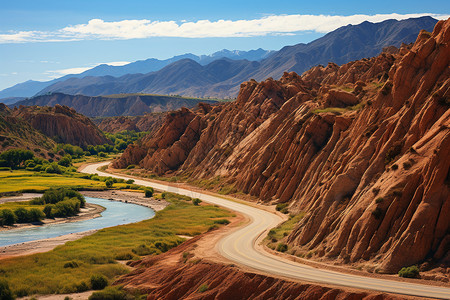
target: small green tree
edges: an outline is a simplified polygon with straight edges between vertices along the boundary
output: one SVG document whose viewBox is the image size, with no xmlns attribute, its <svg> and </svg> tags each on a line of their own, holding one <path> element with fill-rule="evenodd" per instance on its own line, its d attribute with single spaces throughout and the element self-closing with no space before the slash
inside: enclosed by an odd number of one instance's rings
<svg viewBox="0 0 450 300">
<path fill-rule="evenodd" d="M 72 157 L 69 155 L 65 155 L 65 156 L 61 158 L 58 162 L 58 165 L 65 166 L 63 167 L 68 167 L 72 165 Z"/>
<path fill-rule="evenodd" d="M 1 211 L 1 214 L 0 214 L 3 220 L 3 224 L 6 225 L 12 225 L 16 223 L 17 222 L 17 218 L 15 214 L 9 209 L 5 209 Z"/>
<path fill-rule="evenodd" d="M 415 265 L 408 267 L 403 267 L 398 273 L 398 274 L 400 277 L 409 278 L 415 278 L 419 277 L 420 271 L 419 273 L 419 268 Z"/>
<path fill-rule="evenodd" d="M 53 214 L 52 211 L 53 205 L 49 204 L 45 206 L 43 210 L 44 214 L 45 214 L 46 218 L 53 218 Z"/>
<path fill-rule="evenodd" d="M 26 209 L 21 207 L 22 208 L 17 208 L 14 212 L 17 218 L 17 223 L 25 223 L 30 222 L 30 220 L 28 212 Z"/>
<path fill-rule="evenodd" d="M 145 189 L 145 197 L 147 197 L 148 198 L 153 196 L 154 190 L 152 187 L 149 187 Z"/>
<path fill-rule="evenodd" d="M 198 206 L 202 201 L 200 199 L 196 198 L 195 197 L 192 201 L 192 203 L 196 206 Z"/>
<path fill-rule="evenodd" d="M 105 183 L 107 188 L 111 188 L 113 185 L 114 181 L 110 179 L 106 180 Z"/>
<path fill-rule="evenodd" d="M 31 208 L 28 212 L 29 221 L 32 222 L 39 222 L 43 219 L 44 219 L 46 215 L 45 214 L 44 212 L 37 208 Z"/>
</svg>

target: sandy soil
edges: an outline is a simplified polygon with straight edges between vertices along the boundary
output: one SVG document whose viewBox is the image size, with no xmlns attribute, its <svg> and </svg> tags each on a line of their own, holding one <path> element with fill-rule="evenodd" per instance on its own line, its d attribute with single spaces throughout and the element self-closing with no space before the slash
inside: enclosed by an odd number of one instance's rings
<svg viewBox="0 0 450 300">
<path fill-rule="evenodd" d="M 98 230 L 89 230 L 91 231 L 80 232 L 53 238 L 0 247 L 0 260 L 6 258 L 44 252 L 49 251 L 60 245 L 62 245 L 69 241 L 73 241 L 96 232 Z M 151 198 L 145 198 L 143 193 L 109 190 L 107 191 L 87 191 L 81 192 L 84 196 L 100 198 L 136 204 L 149 207 L 156 211 L 163 209 L 170 204 L 163 200 L 158 200 Z M 85 209 L 77 216 L 66 219 L 44 220 L 43 224 L 52 223 L 62 223 L 79 221 L 99 217 L 104 208 L 100 206 L 91 204 L 87 204 Z M 24 194 L 23 196 L 19 196 L 0 199 L 1 203 L 8 201 L 22 201 L 29 200 L 36 197 L 36 193 L 32 198 L 30 195 Z M 9 229 L 39 226 L 41 225 L 20 224 L 17 226 L 10 226 Z M 5 228 L 0 228 L 0 230 L 8 230 Z"/>
</svg>

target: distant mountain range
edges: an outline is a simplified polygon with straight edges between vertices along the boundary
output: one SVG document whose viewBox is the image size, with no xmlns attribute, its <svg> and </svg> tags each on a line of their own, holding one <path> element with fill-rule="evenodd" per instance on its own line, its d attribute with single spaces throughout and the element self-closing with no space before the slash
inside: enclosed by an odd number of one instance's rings
<svg viewBox="0 0 450 300">
<path fill-rule="evenodd" d="M 114 66 L 102 64 L 78 74 L 71 74 L 49 81 L 44 82 L 31 80 L 17 84 L 9 88 L 0 91 L 0 96 L 1 102 L 6 102 L 5 98 L 9 98 L 7 104 L 14 103 L 14 97 L 32 97 L 50 85 L 73 78 L 83 78 L 87 76 L 109 76 L 118 77 L 129 74 L 147 73 L 157 71 L 174 62 L 184 59 L 190 59 L 202 65 L 205 65 L 215 60 L 222 58 L 227 58 L 235 60 L 241 60 L 260 61 L 268 56 L 275 51 L 261 49 L 246 51 L 234 50 L 230 51 L 225 49 L 214 53 L 210 55 L 202 55 L 198 56 L 190 53 L 177 56 L 164 60 L 160 60 L 153 58 L 134 62 L 121 66 Z"/>
<path fill-rule="evenodd" d="M 176 96 L 146 95 L 140 94 L 120 95 L 100 96 L 96 97 L 80 95 L 70 95 L 59 93 L 55 93 L 50 95 L 42 95 L 20 101 L 9 106 L 52 106 L 61 105 L 73 108 L 78 112 L 86 116 L 91 117 L 131 116 L 136 116 L 143 115 L 147 113 L 154 113 L 170 111 L 179 109 L 183 107 L 191 108 L 195 106 L 200 102 L 211 104 L 217 103 L 217 101 Z"/>
<path fill-rule="evenodd" d="M 271 77 L 278 78 L 286 71 L 294 71 L 300 74 L 312 67 L 320 64 L 325 65 L 329 62 L 343 64 L 351 61 L 374 56 L 380 53 L 385 46 L 399 46 L 403 43 L 409 43 L 414 42 L 421 28 L 431 32 L 437 21 L 430 17 L 420 17 L 400 21 L 390 20 L 378 23 L 364 22 L 358 25 L 350 25 L 342 27 L 308 44 L 300 44 L 285 47 L 269 55 L 260 61 L 234 60 L 227 58 L 218 59 L 204 65 L 190 58 L 185 58 L 172 63 L 157 71 L 144 74 L 130 74 L 119 77 L 105 76 L 74 78 L 55 83 L 43 89 L 40 94 L 59 92 L 70 94 L 81 94 L 90 96 L 125 93 L 141 93 L 174 94 L 199 97 L 214 97 L 223 98 L 236 96 L 241 83 L 252 78 L 259 81 Z"/>
</svg>

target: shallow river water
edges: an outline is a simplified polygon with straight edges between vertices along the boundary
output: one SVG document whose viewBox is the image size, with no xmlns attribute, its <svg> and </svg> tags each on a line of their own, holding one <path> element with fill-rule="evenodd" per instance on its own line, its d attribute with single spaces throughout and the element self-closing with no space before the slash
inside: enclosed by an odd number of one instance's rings
<svg viewBox="0 0 450 300">
<path fill-rule="evenodd" d="M 99 229 L 141 221 L 147 219 L 153 218 L 155 214 L 153 210 L 147 207 L 133 204 L 107 200 L 98 198 L 84 197 L 88 203 L 100 205 L 106 208 L 101 214 L 103 216 L 94 219 L 60 224 L 50 224 L 37 227 L 12 230 L 0 232 L 0 246 L 4 246 L 31 241 L 56 237 L 72 233 L 82 232 L 95 229 Z"/>
</svg>

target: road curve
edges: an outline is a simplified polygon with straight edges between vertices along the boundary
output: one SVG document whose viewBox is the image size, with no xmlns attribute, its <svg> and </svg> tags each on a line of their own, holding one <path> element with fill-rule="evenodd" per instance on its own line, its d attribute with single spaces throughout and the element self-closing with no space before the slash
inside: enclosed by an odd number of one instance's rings
<svg viewBox="0 0 450 300">
<path fill-rule="evenodd" d="M 279 275 L 299 280 L 343 286 L 405 295 L 444 299 L 450 299 L 450 288 L 434 286 L 367 277 L 348 274 L 319 269 L 282 259 L 277 256 L 256 249 L 257 242 L 262 238 L 267 231 L 281 222 L 281 218 L 275 214 L 250 206 L 221 198 L 168 185 L 141 180 L 133 178 L 136 184 L 152 187 L 156 189 L 200 199 L 206 202 L 224 207 L 246 215 L 251 219 L 250 223 L 221 239 L 217 247 L 218 251 L 225 257 L 235 262 L 270 274 Z M 106 165 L 110 162 L 103 162 L 85 166 L 79 170 L 85 173 L 97 173 L 102 176 L 110 176 L 118 178 L 131 179 L 125 176 L 106 173 L 96 170 L 102 166 Z"/>
</svg>

